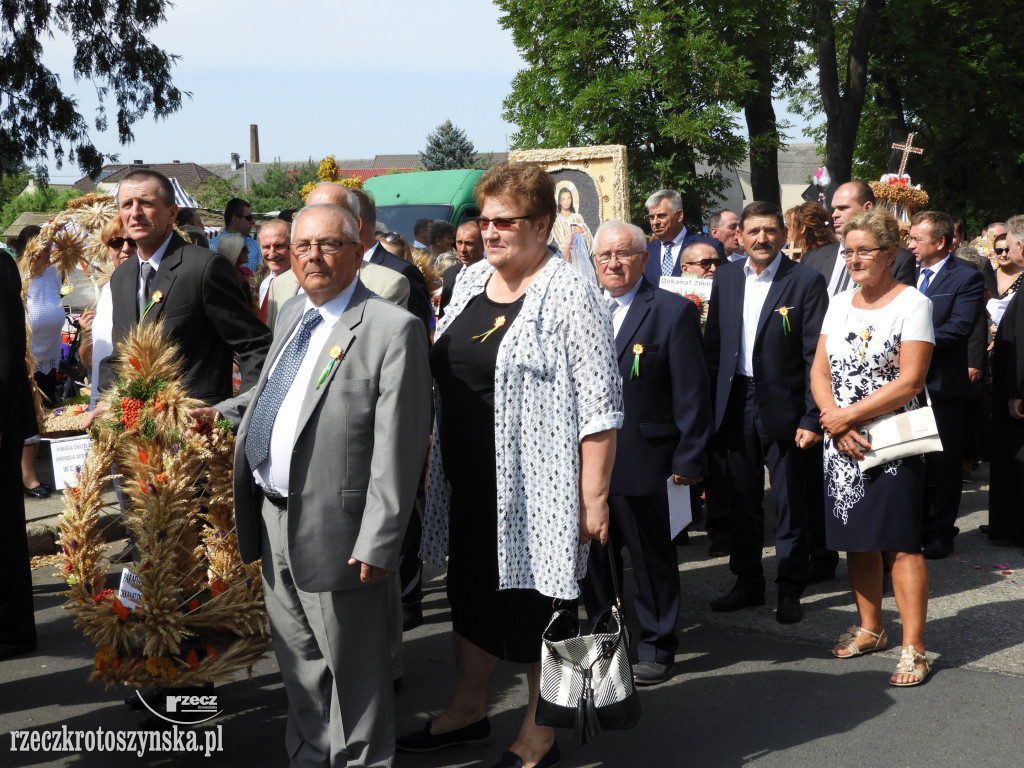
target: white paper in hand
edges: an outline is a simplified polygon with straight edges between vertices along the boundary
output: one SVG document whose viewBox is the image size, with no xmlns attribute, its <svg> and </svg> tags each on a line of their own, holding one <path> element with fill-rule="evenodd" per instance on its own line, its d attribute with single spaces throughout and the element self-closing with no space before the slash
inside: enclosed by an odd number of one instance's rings
<svg viewBox="0 0 1024 768">
<path fill-rule="evenodd" d="M 671 537 L 675 538 L 682 530 L 692 522 L 692 513 L 690 491 L 690 486 L 682 485 L 676 485 L 671 475 L 667 480 L 667 489 L 670 518 L 670 527 Z"/>
</svg>

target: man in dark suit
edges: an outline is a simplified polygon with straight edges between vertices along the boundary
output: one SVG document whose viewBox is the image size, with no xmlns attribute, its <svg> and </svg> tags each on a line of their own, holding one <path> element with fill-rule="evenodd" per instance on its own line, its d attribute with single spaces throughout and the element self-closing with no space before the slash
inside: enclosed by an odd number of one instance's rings
<svg viewBox="0 0 1024 768">
<path fill-rule="evenodd" d="M 732 482 L 730 504 L 733 517 L 733 539 L 729 567 L 737 579 L 730 593 L 711 602 L 712 611 L 729 611 L 765 604 L 765 582 L 762 569 L 764 466 L 768 467 L 777 520 L 776 547 L 778 595 L 777 620 L 784 623 L 800 622 L 803 614 L 799 601 L 806 584 L 808 553 L 806 530 L 806 502 L 798 452 L 821 441 L 819 413 L 810 390 L 809 377 L 827 304 L 824 278 L 813 270 L 778 255 L 788 236 L 780 208 L 773 203 L 753 202 L 741 213 L 741 241 L 748 259 L 722 265 L 715 274 L 705 332 L 705 344 L 711 377 L 716 428 L 724 434 Z"/>
<path fill-rule="evenodd" d="M 668 291 L 659 290 L 643 277 L 647 257 L 645 235 L 637 226 L 614 221 L 603 224 L 595 233 L 594 246 L 598 277 L 610 300 L 619 370 L 623 381 L 625 419 L 619 433 L 608 501 L 611 527 L 608 547 L 591 545 L 587 577 L 582 586 L 588 614 L 594 620 L 615 601 L 609 568 L 622 572 L 621 546 L 628 548 L 633 569 L 636 611 L 641 628 L 633 674 L 637 685 L 657 684 L 668 679 L 678 644 L 676 632 L 680 595 L 676 550 L 671 539 L 666 483 L 670 476 L 676 485 L 691 485 L 701 480 L 705 471 L 704 451 L 710 435 L 710 407 L 708 379 L 704 368 L 698 309 L 692 302 Z"/>
<path fill-rule="evenodd" d="M 444 272 L 439 306 L 438 319 L 443 316 L 444 310 L 451 300 L 455 285 L 469 266 L 480 261 L 485 256 L 481 231 L 476 221 L 470 220 L 460 225 L 456 233 L 455 247 L 458 254 L 460 263 L 453 266 Z"/>
<path fill-rule="evenodd" d="M 935 345 L 926 381 L 943 449 L 939 452 L 925 455 L 925 483 L 922 532 L 925 558 L 936 559 L 948 557 L 953 551 L 953 540 L 959 530 L 955 525 L 961 497 L 963 444 L 968 400 L 970 393 L 968 346 L 982 308 L 984 282 L 981 273 L 960 263 L 950 255 L 953 230 L 953 220 L 944 212 L 928 211 L 916 215 L 911 219 L 910 248 L 919 263 L 917 288 L 932 301 Z"/>
<path fill-rule="evenodd" d="M 375 232 L 376 208 L 374 200 L 364 190 L 352 189 L 349 191 L 358 199 L 358 211 L 348 208 L 360 221 L 360 238 L 366 252 L 364 256 L 365 261 L 397 271 L 407 278 L 411 287 L 408 302 L 408 310 L 424 323 L 428 337 L 433 323 L 433 312 L 430 298 L 431 292 L 421 271 L 415 264 L 392 254 L 377 241 Z"/>
<path fill-rule="evenodd" d="M 680 276 L 681 272 L 679 257 L 682 250 L 694 242 L 706 242 L 714 247 L 720 261 L 725 261 L 726 254 L 721 242 L 695 231 L 689 230 L 684 223 L 684 213 L 680 196 L 675 190 L 663 189 L 652 194 L 645 203 L 652 232 L 656 236 L 647 247 L 649 257 L 644 275 L 653 285 L 658 286 L 662 276 Z"/>
<path fill-rule="evenodd" d="M 0 507 L 0 660 L 31 652 L 36 649 L 36 636 L 29 551 L 28 547 L 21 470 L 23 439 L 38 432 L 25 362 L 27 342 L 24 305 L 21 296 L 22 280 L 14 261 L 7 253 L 0 252 L 0 485 L 5 497 Z"/>
<path fill-rule="evenodd" d="M 99 386 L 104 393 L 116 380 L 117 345 L 139 324 L 163 320 L 165 334 L 180 345 L 184 371 L 184 384 L 189 395 L 207 403 L 218 402 L 232 395 L 232 365 L 236 354 L 242 377 L 242 392 L 255 385 L 270 343 L 270 333 L 243 299 L 232 264 L 225 257 L 186 242 L 171 230 L 177 210 L 170 183 L 165 176 L 147 168 L 130 172 L 122 182 L 118 193 L 121 216 L 127 234 L 137 242 L 138 258 L 130 258 L 115 270 L 110 282 L 113 305 L 113 354 L 100 362 Z"/>
<path fill-rule="evenodd" d="M 394 752 L 394 711 L 388 625 L 391 606 L 385 577 L 398 568 L 400 546 L 427 449 L 430 418 L 430 376 L 427 360 L 427 339 L 414 316 L 368 291 L 356 277 L 363 253 L 354 216 L 332 205 L 317 205 L 300 210 L 293 221 L 292 242 L 304 295 L 290 300 L 281 311 L 267 364 L 254 390 L 217 406 L 219 411 L 239 425 L 235 459 L 235 507 L 239 552 L 246 563 L 262 558 L 265 597 L 277 657 L 288 696 L 287 751 L 295 766 L 390 766 Z"/>
<path fill-rule="evenodd" d="M 832 220 L 840 242 L 818 248 L 810 251 L 801 259 L 801 263 L 818 271 L 824 276 L 827 282 L 829 296 L 854 287 L 849 278 L 842 255 L 844 251 L 841 240 L 843 227 L 848 220 L 858 213 L 872 209 L 876 202 L 874 194 L 869 185 L 860 181 L 852 181 L 841 185 L 836 190 L 832 199 Z M 907 285 L 914 285 L 915 275 L 915 264 L 913 255 L 905 249 L 900 248 L 891 269 L 894 277 L 899 281 Z"/>
</svg>

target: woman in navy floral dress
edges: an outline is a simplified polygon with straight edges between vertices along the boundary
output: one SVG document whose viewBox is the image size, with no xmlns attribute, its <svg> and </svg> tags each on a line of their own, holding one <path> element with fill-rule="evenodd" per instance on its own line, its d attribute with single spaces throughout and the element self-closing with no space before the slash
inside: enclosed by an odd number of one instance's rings
<svg viewBox="0 0 1024 768">
<path fill-rule="evenodd" d="M 821 413 L 824 441 L 826 536 L 828 548 L 845 551 L 860 624 L 849 628 L 831 652 L 839 659 L 885 649 L 888 640 L 881 619 L 883 556 L 889 564 L 903 631 L 903 650 L 899 666 L 889 680 L 894 686 L 918 685 L 931 669 L 924 655 L 923 633 L 927 606 L 928 576 L 920 546 L 923 458 L 910 457 L 862 472 L 857 461 L 870 446 L 858 430 L 878 416 L 917 408 L 934 345 L 930 301 L 913 288 L 897 283 L 890 270 L 900 244 L 898 223 L 892 215 L 879 208 L 854 216 L 842 229 L 847 269 L 856 288 L 833 297 L 827 312 L 812 371 L 812 391 Z"/>
</svg>

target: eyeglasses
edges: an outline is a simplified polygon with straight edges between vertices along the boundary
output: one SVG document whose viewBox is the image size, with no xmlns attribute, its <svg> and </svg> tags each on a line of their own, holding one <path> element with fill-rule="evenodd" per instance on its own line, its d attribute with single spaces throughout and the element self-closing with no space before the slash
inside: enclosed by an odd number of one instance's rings
<svg viewBox="0 0 1024 768">
<path fill-rule="evenodd" d="M 522 216 L 493 218 L 477 217 L 476 221 L 482 230 L 487 230 L 492 223 L 498 231 L 507 231 L 511 229 L 514 221 L 521 220 L 527 220 L 531 218 L 528 214 Z"/>
<path fill-rule="evenodd" d="M 610 263 L 613 258 L 619 263 L 628 262 L 642 251 L 627 252 L 619 251 L 617 252 L 603 252 L 595 255 L 599 263 L 603 265 Z"/>
<path fill-rule="evenodd" d="M 855 257 L 862 260 L 873 260 L 876 253 L 886 249 L 882 247 L 877 247 L 868 249 L 864 248 L 851 251 L 844 251 L 844 259 L 848 261 Z"/>
<path fill-rule="evenodd" d="M 995 248 L 993 249 L 996 256 L 1004 255 L 1009 253 L 1010 249 L 1008 246 L 1003 248 Z"/>
<path fill-rule="evenodd" d="M 241 218 L 245 219 L 251 223 L 254 221 L 254 216 L 250 213 L 251 214 L 243 215 L 235 215 L 239 218 Z"/>
<path fill-rule="evenodd" d="M 713 266 L 721 266 L 722 263 L 720 259 L 706 258 L 698 261 L 684 262 L 687 265 L 699 265 L 702 269 L 706 270 Z"/>
<path fill-rule="evenodd" d="M 355 241 L 324 240 L 326 241 L 313 242 L 307 241 L 291 243 L 291 247 L 294 253 L 300 256 L 305 256 L 311 253 L 313 246 L 317 246 L 321 254 L 326 255 L 334 255 L 341 251 L 342 248 L 349 245 L 356 245 L 359 243 Z"/>
<path fill-rule="evenodd" d="M 393 231 L 389 231 L 384 233 L 379 236 L 379 240 L 390 243 L 394 243 L 398 242 L 403 239 L 403 236 L 399 233 Z"/>
<path fill-rule="evenodd" d="M 113 237 L 107 241 L 107 246 L 113 249 L 118 250 L 122 249 L 126 242 L 133 249 L 137 247 L 137 244 L 135 240 L 129 237 Z"/>
</svg>

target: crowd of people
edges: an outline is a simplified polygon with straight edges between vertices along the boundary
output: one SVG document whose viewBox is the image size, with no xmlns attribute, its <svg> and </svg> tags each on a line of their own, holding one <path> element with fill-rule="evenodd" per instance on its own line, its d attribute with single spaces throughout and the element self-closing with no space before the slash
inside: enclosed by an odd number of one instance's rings
<svg viewBox="0 0 1024 768">
<path fill-rule="evenodd" d="M 556 606 L 578 606 L 595 619 L 612 603 L 628 550 L 638 624 L 633 675 L 636 685 L 659 685 L 672 677 L 681 592 L 669 494 L 688 493 L 710 536 L 709 558 L 727 557 L 733 580 L 708 607 L 724 613 L 764 605 L 769 596 L 763 562 L 766 467 L 775 515 L 775 617 L 781 623 L 800 622 L 807 585 L 833 576 L 844 551 L 858 617 L 830 651 L 843 660 L 888 647 L 881 609 L 883 577 L 890 573 L 901 622 L 900 660 L 888 683 L 904 687 L 922 684 L 931 670 L 926 651 L 927 561 L 953 553 L 961 489 L 977 460 L 991 460 L 990 539 L 1024 544 L 1024 471 L 1017 459 L 1024 442 L 1024 313 L 1015 298 L 1024 276 L 1024 215 L 991 226 L 971 245 L 963 224 L 940 212 L 920 212 L 902 226 L 860 181 L 840 185 L 827 208 L 808 202 L 786 211 L 767 201 L 709 215 L 706 234 L 687 225 L 679 193 L 657 189 L 646 201 L 650 234 L 630 223 L 608 220 L 592 231 L 576 210 L 575 192 L 532 163 L 502 163 L 485 172 L 475 190 L 480 216 L 457 224 L 419 220 L 413 242 L 377 223 L 375 201 L 363 191 L 324 181 L 311 192 L 304 207 L 258 227 L 245 200 L 229 201 L 221 234 L 208 240 L 194 211 L 177 209 L 169 180 L 151 169 L 134 170 L 120 183 L 118 210 L 100 234 L 117 269 L 81 322 L 96 419 L 113 382 L 121 342 L 140 324 L 157 323 L 181 347 L 185 388 L 203 404 L 191 413 L 196 420 L 228 419 L 236 426 L 235 509 L 239 551 L 246 563 L 262 559 L 267 612 L 288 700 L 286 748 L 293 765 L 390 765 L 395 749 L 421 752 L 490 741 L 486 685 L 498 660 L 524 665 L 529 696 L 518 733 L 493 768 L 554 768 L 562 760 L 554 730 L 537 724 L 542 633 Z M 0 453 L 6 478 L 20 460 L 25 497 L 51 492 L 32 473 L 35 426 L 24 362 L 27 343 L 36 362 L 35 379 L 48 398 L 64 316 L 47 243 L 33 249 L 25 304 L 14 262 L 3 258 L 0 339 Z M 422 623 L 421 560 L 446 570 L 453 652 L 451 700 L 442 714 L 413 733 L 395 734 L 394 689 L 402 674 L 402 632 Z M 0 658 L 31 652 L 36 644 L 22 513 L 19 526 L 6 516 Z M 864 430 L 877 417 L 931 408 L 944 450 L 861 468 L 872 449 Z M 662 279 L 686 275 L 709 281 L 706 320 L 695 302 L 660 287 Z"/>
</svg>

